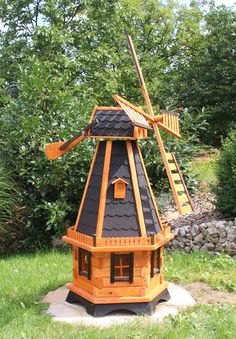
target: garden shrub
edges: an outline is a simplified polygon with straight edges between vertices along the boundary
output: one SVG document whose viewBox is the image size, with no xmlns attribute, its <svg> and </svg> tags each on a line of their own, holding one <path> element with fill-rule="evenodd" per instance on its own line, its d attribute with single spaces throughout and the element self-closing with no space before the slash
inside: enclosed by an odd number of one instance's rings
<svg viewBox="0 0 236 339">
<path fill-rule="evenodd" d="M 28 59 L 27 66 L 22 67 L 19 72 L 18 91 L 18 97 L 10 101 L 2 110 L 0 118 L 0 133 L 2 137 L 0 144 L 0 154 L 4 159 L 5 165 L 13 174 L 15 180 L 21 192 L 22 202 L 25 207 L 24 213 L 25 221 L 25 239 L 23 245 L 28 248 L 41 247 L 45 245 L 50 245 L 53 235 L 60 236 L 65 233 L 67 227 L 74 223 L 94 150 L 94 140 L 86 140 L 79 145 L 79 149 L 75 148 L 55 161 L 51 161 L 46 158 L 44 151 L 47 143 L 67 139 L 82 129 L 86 124 L 96 102 L 90 92 L 81 90 L 77 81 L 71 82 L 71 75 L 68 71 L 57 70 L 57 64 L 52 61 L 40 61 L 36 56 Z M 196 151 L 196 145 L 199 128 L 204 128 L 204 111 L 193 115 L 186 109 L 181 115 L 183 135 L 179 141 L 166 133 L 162 133 L 166 140 L 166 149 L 176 152 L 177 157 L 183 161 L 179 163 L 185 174 L 188 162 Z M 143 142 L 143 152 L 148 171 L 155 188 L 159 190 L 168 187 L 163 164 L 155 142 L 153 138 Z M 188 187 L 193 189 L 196 183 L 187 173 L 186 175 Z M 186 132 L 190 123 L 192 132 Z"/>
<path fill-rule="evenodd" d="M 20 198 L 18 190 L 9 173 L 0 165 L 0 254 L 9 253 L 7 252 L 12 251 L 18 249 L 20 242 L 23 238 L 23 225 L 21 219 L 23 210 L 20 206 Z"/>
<path fill-rule="evenodd" d="M 56 73 L 56 64 L 52 62 L 42 62 L 35 57 L 29 59 L 27 67 L 22 68 L 18 85 L 20 95 L 3 108 L 0 117 L 0 133 L 2 137 L 0 144 L 0 153 L 6 166 L 13 174 L 13 178 L 20 189 L 23 204 L 25 208 L 25 236 L 24 247 L 33 248 L 50 244 L 52 235 L 56 234 L 60 236 L 75 219 L 91 159 L 93 148 L 93 141 L 87 140 L 79 145 L 79 149 L 76 148 L 55 161 L 48 160 L 44 152 L 46 144 L 60 140 L 65 140 L 80 130 L 88 122 L 88 115 L 92 110 L 94 104 L 92 100 L 88 103 L 86 99 L 80 100 L 73 87 L 66 87 L 70 74 Z"/>
<path fill-rule="evenodd" d="M 213 190 L 216 194 L 216 201 L 217 207 L 221 213 L 229 217 L 236 217 L 236 128 L 231 130 L 228 136 L 223 142 L 222 150 L 221 150 L 219 158 L 216 165 L 216 171 L 217 183 L 214 185 Z"/>
</svg>

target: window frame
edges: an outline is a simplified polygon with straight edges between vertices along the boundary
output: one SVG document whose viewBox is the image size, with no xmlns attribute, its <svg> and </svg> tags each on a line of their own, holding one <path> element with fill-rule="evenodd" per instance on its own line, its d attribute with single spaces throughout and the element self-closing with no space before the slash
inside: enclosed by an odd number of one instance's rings
<svg viewBox="0 0 236 339">
<path fill-rule="evenodd" d="M 78 272 L 80 276 L 84 276 L 87 277 L 88 280 L 91 280 L 91 252 L 88 251 L 81 248 L 79 248 L 78 255 L 79 253 L 78 260 Z M 83 270 L 82 269 L 82 260 L 85 255 L 89 256 L 88 257 L 88 268 L 87 272 Z"/>
<path fill-rule="evenodd" d="M 133 275 L 134 253 L 132 252 L 128 253 L 111 253 L 111 262 L 110 260 L 111 268 L 111 274 L 110 279 L 111 283 L 120 282 L 127 282 L 132 283 L 133 281 Z M 129 275 L 126 277 L 122 277 L 124 278 L 115 275 L 115 268 L 121 266 L 115 266 L 115 258 L 117 257 L 121 257 L 128 256 L 129 256 Z"/>
<path fill-rule="evenodd" d="M 161 266 L 161 247 L 157 248 L 156 250 L 152 251 L 151 256 L 151 277 L 154 277 L 155 275 L 160 274 Z M 155 255 L 157 252 L 156 265 L 155 267 Z M 154 271 L 156 268 L 156 272 Z"/>
</svg>

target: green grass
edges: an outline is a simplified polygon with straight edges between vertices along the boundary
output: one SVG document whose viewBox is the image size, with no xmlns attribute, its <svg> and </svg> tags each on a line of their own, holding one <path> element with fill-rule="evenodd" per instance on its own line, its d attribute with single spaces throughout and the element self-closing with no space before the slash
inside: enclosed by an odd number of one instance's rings
<svg viewBox="0 0 236 339">
<path fill-rule="evenodd" d="M 49 251 L 2 258 L 0 262 L 0 338 L 38 338 L 123 338 L 204 338 L 233 338 L 236 328 L 236 306 L 223 305 L 216 307 L 209 305 L 198 305 L 187 310 L 176 317 L 169 317 L 161 324 L 150 323 L 147 317 L 139 317 L 130 324 L 119 326 L 114 326 L 108 329 L 101 329 L 79 325 L 72 326 L 54 321 L 42 312 L 48 307 L 40 302 L 41 296 L 70 281 L 72 273 L 72 254 L 67 252 Z M 214 258 L 206 254 L 195 253 L 187 255 L 176 251 L 172 256 L 166 255 L 165 267 L 166 278 L 172 281 L 202 281 L 204 273 L 204 281 L 215 287 L 229 289 L 227 280 L 232 282 L 235 278 L 235 262 L 222 254 Z"/>
<path fill-rule="evenodd" d="M 166 255 L 165 266 L 164 265 L 166 279 L 173 282 L 203 282 L 207 284 L 215 289 L 224 289 L 230 292 L 236 292 L 236 261 L 226 254 L 219 254 L 215 256 L 202 252 L 194 252 L 190 254 L 178 251 L 174 251 L 171 255 Z"/>
<path fill-rule="evenodd" d="M 216 181 L 215 168 L 216 159 L 215 155 L 214 158 L 212 158 L 205 160 L 197 160 L 191 163 L 191 171 L 195 174 L 196 174 L 200 183 L 200 185 L 203 191 L 208 191 L 210 186 Z"/>
</svg>

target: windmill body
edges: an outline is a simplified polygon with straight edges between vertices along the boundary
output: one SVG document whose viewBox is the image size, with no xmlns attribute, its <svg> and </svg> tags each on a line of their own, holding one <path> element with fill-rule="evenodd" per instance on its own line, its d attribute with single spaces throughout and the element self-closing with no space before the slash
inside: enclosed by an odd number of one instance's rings
<svg viewBox="0 0 236 339">
<path fill-rule="evenodd" d="M 96 316 L 100 316 L 117 309 L 127 309 L 139 314 L 152 312 L 158 300 L 167 300 L 169 296 L 167 289 L 167 284 L 163 279 L 162 267 L 163 263 L 163 245 L 174 237 L 168 226 L 162 224 L 146 172 L 137 139 L 147 138 L 147 130 L 151 128 L 140 113 L 126 105 L 130 109 L 138 124 L 143 124 L 147 128 L 134 125 L 122 107 L 111 107 L 95 108 L 92 119 L 96 119 L 98 123 L 89 131 L 89 137 L 99 137 L 87 182 L 75 225 L 67 231 L 67 235 L 62 239 L 73 246 L 73 281 L 69 286 L 70 291 L 67 298 L 69 302 L 82 302 L 86 307 L 88 312 Z"/>
<path fill-rule="evenodd" d="M 149 114 L 139 107 L 118 96 L 114 96 L 117 106 L 113 107 L 95 107 L 92 113 L 88 127 L 67 142 L 58 142 L 47 146 L 46 155 L 53 161 L 86 138 L 95 138 L 97 142 L 91 166 L 75 224 L 67 230 L 67 235 L 63 237 L 64 241 L 72 245 L 73 249 L 73 281 L 68 285 L 69 291 L 66 301 L 82 303 L 86 308 L 88 313 L 98 317 L 115 310 L 129 310 L 138 314 L 150 314 L 154 312 L 155 306 L 160 300 L 169 300 L 168 286 L 163 277 L 163 253 L 164 245 L 174 237 L 168 225 L 161 220 L 145 167 L 138 141 L 148 137 L 148 130 L 154 130 L 178 209 L 181 214 L 192 211 L 191 202 L 177 163 L 172 153 L 166 153 L 159 132 L 159 127 L 179 138 L 178 116 L 174 113 L 165 111 L 160 115 L 154 116 L 146 89 L 145 83 L 142 88 L 149 110 Z M 137 70 L 141 72 L 138 64 Z M 143 79 L 142 74 L 139 78 Z"/>
</svg>

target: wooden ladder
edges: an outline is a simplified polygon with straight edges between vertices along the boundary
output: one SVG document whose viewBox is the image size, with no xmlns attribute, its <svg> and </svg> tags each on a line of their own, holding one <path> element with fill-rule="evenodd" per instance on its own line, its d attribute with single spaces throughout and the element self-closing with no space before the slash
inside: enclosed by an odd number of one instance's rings
<svg viewBox="0 0 236 339">
<path fill-rule="evenodd" d="M 166 160 L 165 165 L 167 165 L 168 169 L 166 169 L 170 183 L 173 193 L 175 202 L 179 212 L 181 215 L 192 212 L 193 210 L 193 205 L 190 197 L 185 183 L 179 167 L 175 157 L 174 153 L 166 153 L 165 151 L 165 156 Z"/>
</svg>

